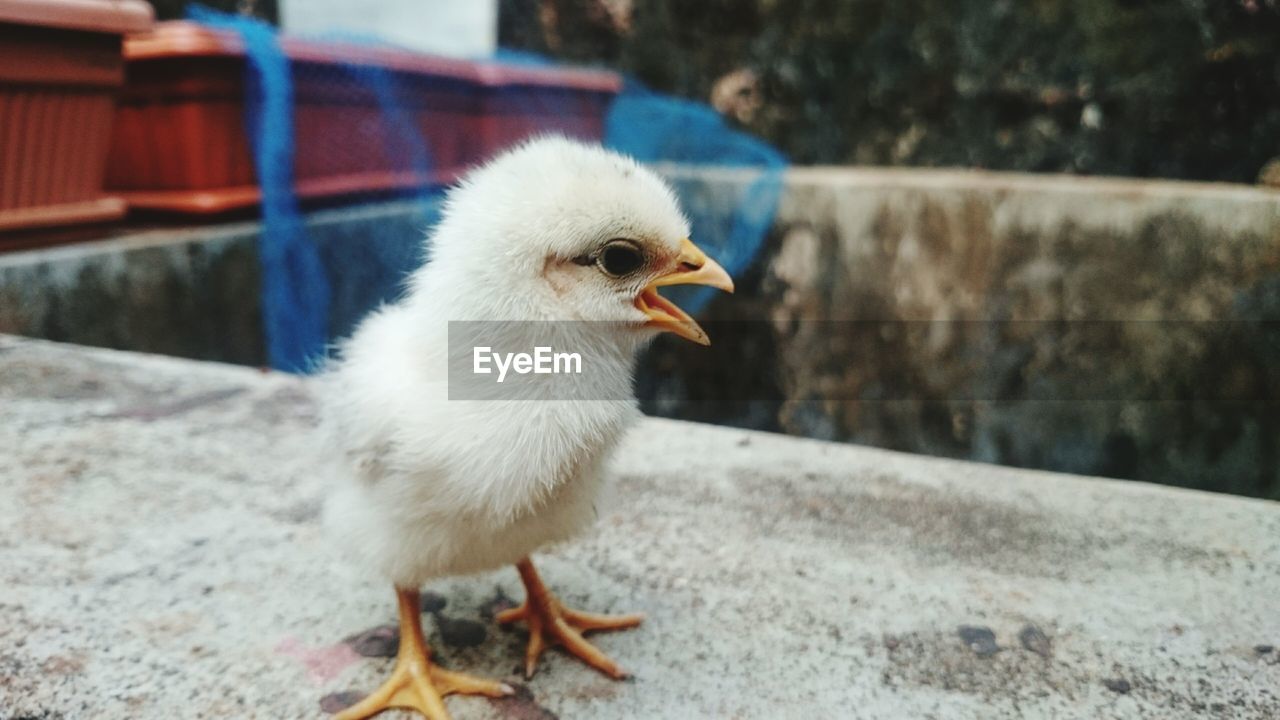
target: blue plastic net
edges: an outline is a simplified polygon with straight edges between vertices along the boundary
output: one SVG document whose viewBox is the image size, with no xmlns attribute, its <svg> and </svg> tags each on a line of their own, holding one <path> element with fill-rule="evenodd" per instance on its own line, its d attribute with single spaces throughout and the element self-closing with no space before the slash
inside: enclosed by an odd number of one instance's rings
<svg viewBox="0 0 1280 720">
<path fill-rule="evenodd" d="M 240 35 L 246 50 L 246 123 L 260 187 L 263 228 L 260 240 L 262 318 L 270 366 L 287 371 L 306 372 L 319 365 L 333 341 L 347 334 L 365 313 L 398 295 L 406 275 L 423 260 L 423 238 L 437 217 L 444 188 L 431 181 L 435 151 L 405 109 L 418 100 L 396 74 L 367 63 L 353 62 L 320 69 L 301 63 L 291 65 L 272 26 L 250 18 L 228 15 L 196 6 L 189 11 L 192 20 Z M 673 179 L 693 227 L 694 237 L 736 277 L 746 270 L 761 247 L 777 206 L 786 162 L 780 153 L 758 140 L 728 127 L 718 113 L 702 104 L 660 95 L 629 79 L 605 117 L 603 144 L 644 162 L 738 167 L 738 176 L 714 195 L 694 192 L 695 184 L 675 171 Z M 340 84 L 376 98 L 379 122 L 335 129 L 335 136 L 316 151 L 340 153 L 355 145 L 345 134 L 376 131 L 384 153 L 404 176 L 422 180 L 398 187 L 411 195 L 414 208 L 407 221 L 357 223 L 359 236 L 324 244 L 309 236 L 294 178 L 296 155 L 295 124 L 297 88 L 317 79 L 304 76 L 316 72 L 344 74 Z M 545 116 L 573 110 L 556 106 L 566 99 L 554 92 L 519 94 L 515 110 Z M 711 298 L 709 288 L 697 288 L 677 300 L 695 313 Z M 503 51 L 493 61 L 510 64 L 549 64 L 543 57 Z M 341 37 L 343 43 L 369 43 L 369 39 Z"/>
<path fill-rule="evenodd" d="M 741 275 L 755 258 L 772 224 L 782 188 L 786 160 L 781 153 L 758 139 L 727 127 L 721 114 L 703 104 L 654 93 L 636 81 L 629 79 L 607 115 L 604 144 L 644 162 L 668 162 L 691 166 L 704 165 L 739 168 L 750 171 L 727 199 L 720 195 L 717 202 L 694 192 L 679 192 L 697 242 L 711 253 L 735 279 Z M 671 296 L 692 312 L 698 312 L 716 292 L 709 287 L 682 288 Z M 688 189 L 678 175 L 673 180 L 678 190 Z"/>
<path fill-rule="evenodd" d="M 316 246 L 307 239 L 298 200 L 294 193 L 293 82 L 288 62 L 270 25 L 255 19 L 233 16 L 196 6 L 191 8 L 191 18 L 216 28 L 238 32 L 246 47 L 245 101 L 246 111 L 245 123 L 252 148 L 255 172 L 261 191 L 263 229 L 259 243 L 262 317 L 269 363 L 275 368 L 294 372 L 307 370 L 326 347 L 330 299 L 329 283 Z"/>
</svg>

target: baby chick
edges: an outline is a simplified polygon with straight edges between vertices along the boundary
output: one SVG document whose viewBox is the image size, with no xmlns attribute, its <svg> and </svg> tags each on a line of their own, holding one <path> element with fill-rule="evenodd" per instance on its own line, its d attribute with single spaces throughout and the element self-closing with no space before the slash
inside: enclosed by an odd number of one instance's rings
<svg viewBox="0 0 1280 720">
<path fill-rule="evenodd" d="M 402 644 L 391 677 L 379 690 L 339 715 L 339 720 L 366 718 L 393 707 L 413 709 L 437 720 L 448 716 L 441 697 L 453 693 L 497 696 L 512 692 L 506 684 L 447 671 L 433 664 L 420 627 L 419 587 L 429 580 L 515 564 L 527 592 L 523 605 L 498 615 L 499 623 L 525 621 L 529 630 L 525 675 L 532 676 L 543 649 L 554 643 L 612 678 L 625 677 L 618 665 L 581 637 L 585 631 L 624 629 L 641 623 L 641 615 L 607 616 L 566 609 L 545 587 L 529 557 L 539 547 L 573 537 L 593 523 L 603 463 L 639 414 L 630 390 L 636 351 L 663 330 L 706 345 L 707 335 L 686 313 L 657 293 L 660 286 L 699 283 L 732 292 L 731 277 L 689 240 L 689 226 L 672 191 L 659 177 L 627 157 L 558 137 L 545 137 L 521 145 L 468 174 L 448 195 L 442 220 L 429 240 L 429 259 L 412 277 L 406 297 L 370 315 L 342 347 L 339 358 L 320 380 L 336 479 L 325 509 L 326 527 L 356 561 L 377 571 L 396 587 Z M 553 325 L 561 342 L 578 343 L 593 371 L 574 378 L 573 396 L 549 395 L 542 385 L 527 382 L 488 399 L 460 399 L 450 394 L 451 331 L 469 322 L 512 339 Z"/>
</svg>

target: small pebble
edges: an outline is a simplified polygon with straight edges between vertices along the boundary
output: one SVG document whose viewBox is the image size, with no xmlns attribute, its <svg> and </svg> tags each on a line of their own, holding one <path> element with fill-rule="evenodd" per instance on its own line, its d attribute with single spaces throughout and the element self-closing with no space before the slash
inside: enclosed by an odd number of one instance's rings
<svg viewBox="0 0 1280 720">
<path fill-rule="evenodd" d="M 396 626 L 387 625 L 376 627 L 361 633 L 346 638 L 342 641 L 347 644 L 359 655 L 365 657 L 395 657 L 399 648 L 399 632 Z"/>
<path fill-rule="evenodd" d="M 437 593 L 429 592 L 423 592 L 420 597 L 421 609 L 423 613 L 434 613 L 442 611 L 447 606 L 447 599 Z"/>
<path fill-rule="evenodd" d="M 527 686 L 517 684 L 509 689 L 513 691 L 505 697 L 495 698 L 490 698 L 489 703 L 498 710 L 501 717 L 514 718 L 521 720 L 556 720 L 558 716 L 538 703 L 536 698 Z M 523 673 L 523 666 L 517 668 L 516 672 Z"/>
<path fill-rule="evenodd" d="M 436 616 L 436 623 L 442 642 L 451 647 L 473 647 L 481 644 L 485 639 L 487 634 L 485 626 L 480 623 L 470 620 L 450 618 L 441 614 Z"/>
<path fill-rule="evenodd" d="M 962 641 L 976 654 L 980 657 L 987 657 L 998 653 L 1001 649 L 996 642 L 994 633 L 991 629 L 981 626 L 959 626 L 958 634 Z"/>
<path fill-rule="evenodd" d="M 1104 687 L 1112 691 L 1121 694 L 1127 694 L 1131 691 L 1132 687 L 1128 680 L 1121 678 L 1109 678 L 1103 680 Z"/>
<path fill-rule="evenodd" d="M 335 714 L 355 704 L 364 698 L 363 694 L 357 691 L 348 690 L 329 694 L 320 699 L 320 707 L 322 711 L 331 714 Z"/>
<path fill-rule="evenodd" d="M 1018 637 L 1023 647 L 1027 650 L 1035 653 L 1043 657 L 1049 657 L 1051 654 L 1051 644 L 1049 639 L 1039 628 L 1034 625 L 1027 625 L 1020 632 Z"/>
</svg>

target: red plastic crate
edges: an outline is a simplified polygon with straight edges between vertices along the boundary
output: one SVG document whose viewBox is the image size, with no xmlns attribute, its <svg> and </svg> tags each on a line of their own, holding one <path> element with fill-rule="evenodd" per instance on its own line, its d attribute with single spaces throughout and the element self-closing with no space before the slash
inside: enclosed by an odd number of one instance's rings
<svg viewBox="0 0 1280 720">
<path fill-rule="evenodd" d="M 123 82 L 122 35 L 147 28 L 152 23 L 151 7 L 140 0 L 0 0 L 0 231 L 63 225 L 119 218 L 126 212 L 122 198 L 103 195 L 103 183 L 115 98 Z"/>
<path fill-rule="evenodd" d="M 614 73 L 572 68 L 491 65 L 480 67 L 485 86 L 484 103 L 478 122 L 484 156 L 489 156 L 533 134 L 554 131 L 575 137 L 599 141 L 603 137 L 604 119 L 610 104 L 621 88 L 621 79 Z"/>
<path fill-rule="evenodd" d="M 451 182 L 463 168 L 526 133 L 552 129 L 587 138 L 600 138 L 604 111 L 620 84 L 616 74 L 592 71 L 509 68 L 430 56 L 389 48 L 282 38 L 281 49 L 289 59 L 294 88 L 295 193 L 306 199 L 416 187 Z M 152 32 L 129 38 L 125 45 L 128 78 L 112 143 L 108 187 L 123 193 L 132 207 L 191 213 L 215 213 L 256 205 L 260 199 L 245 125 L 245 49 L 238 36 L 186 22 L 159 23 Z M 413 156 L 362 70 L 385 70 L 403 118 L 426 140 L 431 170 L 425 173 L 413 163 Z M 495 94 L 507 93 L 511 87 L 525 93 L 565 96 L 574 100 L 563 107 L 537 115 L 489 115 Z"/>
</svg>

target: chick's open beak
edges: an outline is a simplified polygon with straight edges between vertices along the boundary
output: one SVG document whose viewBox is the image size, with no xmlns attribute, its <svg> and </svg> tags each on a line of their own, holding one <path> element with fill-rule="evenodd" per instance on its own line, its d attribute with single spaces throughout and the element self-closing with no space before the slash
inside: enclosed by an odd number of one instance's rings
<svg viewBox="0 0 1280 720">
<path fill-rule="evenodd" d="M 733 281 L 725 270 L 689 240 L 682 241 L 676 267 L 672 272 L 659 276 L 645 287 L 636 299 L 635 305 L 650 318 L 647 324 L 675 334 L 702 345 L 709 345 L 710 341 L 704 330 L 686 313 L 677 306 L 659 295 L 656 288 L 664 286 L 688 284 L 706 285 L 731 293 L 734 289 Z"/>
</svg>

